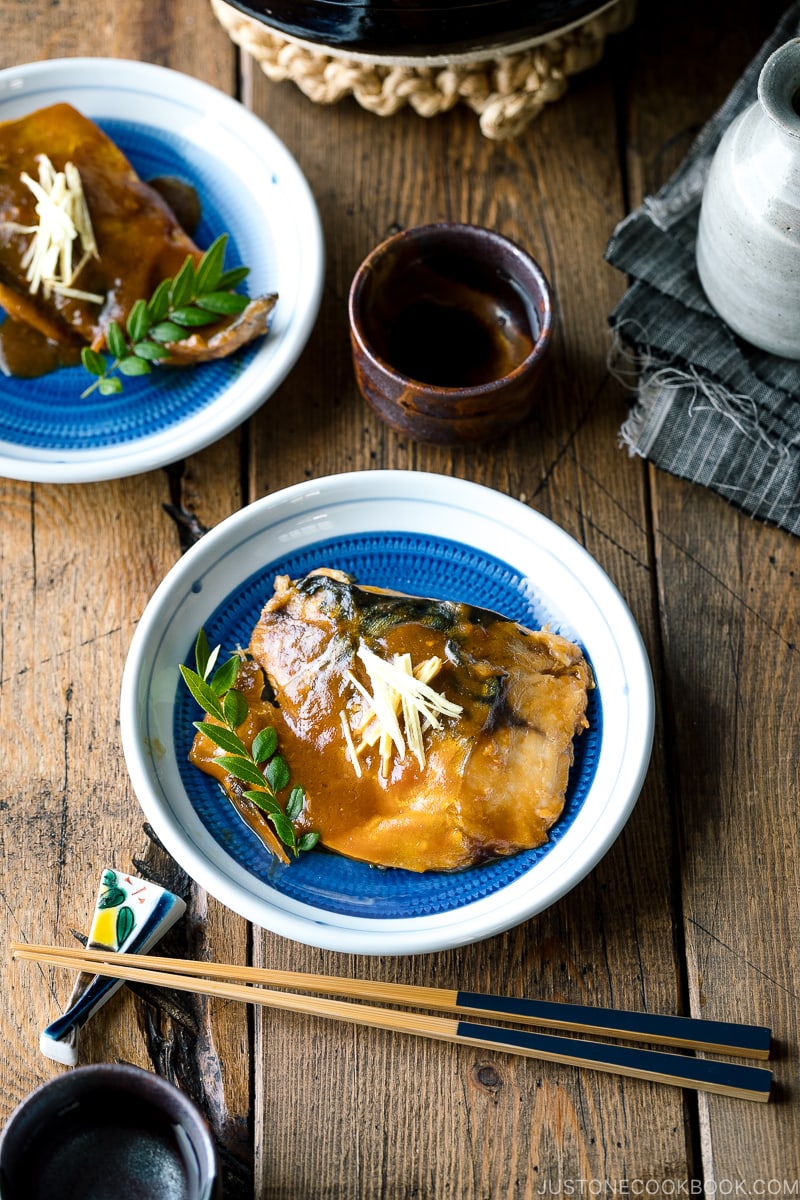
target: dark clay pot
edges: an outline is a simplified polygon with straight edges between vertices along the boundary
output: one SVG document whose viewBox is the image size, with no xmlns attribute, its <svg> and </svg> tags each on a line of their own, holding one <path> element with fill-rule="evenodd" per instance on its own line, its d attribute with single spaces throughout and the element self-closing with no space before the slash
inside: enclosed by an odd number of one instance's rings
<svg viewBox="0 0 800 1200">
<path fill-rule="evenodd" d="M 585 19 L 608 5 L 608 0 L 475 0 L 467 5 L 461 0 L 232 0 L 233 6 L 283 34 L 340 51 L 388 57 L 431 57 L 467 54 L 527 43 Z"/>
</svg>

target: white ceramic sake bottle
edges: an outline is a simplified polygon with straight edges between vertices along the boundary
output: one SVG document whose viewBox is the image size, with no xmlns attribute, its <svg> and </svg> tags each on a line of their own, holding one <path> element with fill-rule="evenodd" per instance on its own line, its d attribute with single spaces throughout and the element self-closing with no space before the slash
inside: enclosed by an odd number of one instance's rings
<svg viewBox="0 0 800 1200">
<path fill-rule="evenodd" d="M 698 273 L 708 299 L 725 322 L 742 338 L 769 353 L 795 359 L 800 358 L 800 38 L 782 45 L 766 62 L 759 77 L 757 102 L 737 117 L 727 129 L 715 154 L 703 193 L 696 251 Z"/>
</svg>

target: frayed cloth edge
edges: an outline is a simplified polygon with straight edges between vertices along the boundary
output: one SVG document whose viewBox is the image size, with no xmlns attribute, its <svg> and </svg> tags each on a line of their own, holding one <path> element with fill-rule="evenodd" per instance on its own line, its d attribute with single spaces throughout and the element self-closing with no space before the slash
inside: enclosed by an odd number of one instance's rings
<svg viewBox="0 0 800 1200">
<path fill-rule="evenodd" d="M 750 398 L 732 392 L 722 386 L 706 379 L 692 368 L 682 370 L 671 367 L 663 367 L 642 379 L 636 392 L 636 397 L 630 413 L 620 430 L 620 442 L 628 447 L 629 451 L 646 455 L 654 443 L 673 404 L 683 391 L 689 391 L 688 416 L 693 417 L 711 411 L 728 420 L 748 441 L 761 443 L 768 452 L 785 458 L 789 452 L 788 446 L 777 443 L 764 431 L 759 422 L 757 407 Z"/>
<path fill-rule="evenodd" d="M 780 458 L 789 455 L 789 446 L 776 441 L 761 426 L 757 403 L 749 397 L 732 391 L 719 382 L 709 379 L 691 365 L 679 368 L 659 361 L 641 350 L 635 352 L 628 349 L 618 331 L 614 331 L 607 363 L 609 371 L 634 397 L 630 413 L 620 429 L 620 444 L 627 447 L 629 453 L 646 456 L 654 444 L 675 401 L 688 391 L 687 411 L 690 418 L 711 411 L 730 421 L 747 441 L 761 443 L 766 450 Z"/>
</svg>

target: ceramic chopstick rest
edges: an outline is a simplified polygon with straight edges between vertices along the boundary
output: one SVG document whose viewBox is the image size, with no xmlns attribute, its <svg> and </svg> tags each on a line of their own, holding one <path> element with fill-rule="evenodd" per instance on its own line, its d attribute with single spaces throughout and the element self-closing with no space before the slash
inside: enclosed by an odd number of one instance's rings
<svg viewBox="0 0 800 1200">
<path fill-rule="evenodd" d="M 703 193 L 696 249 L 697 270 L 709 301 L 732 330 L 753 345 L 772 354 L 793 359 L 800 358 L 800 106 L 800 38 L 780 46 L 763 65 L 758 84 L 758 100 L 730 123 L 715 153 Z"/>
<path fill-rule="evenodd" d="M 186 911 L 185 902 L 174 894 L 154 884 L 129 874 L 112 869 L 105 869 L 102 875 L 87 944 L 89 948 L 108 950 L 121 954 L 128 952 L 146 953 Z M 77 981 L 65 1012 L 46 1027 L 40 1037 L 40 1049 L 46 1057 L 70 1066 L 77 1062 L 79 1031 L 89 1019 L 122 985 L 122 981 L 83 973 Z"/>
</svg>

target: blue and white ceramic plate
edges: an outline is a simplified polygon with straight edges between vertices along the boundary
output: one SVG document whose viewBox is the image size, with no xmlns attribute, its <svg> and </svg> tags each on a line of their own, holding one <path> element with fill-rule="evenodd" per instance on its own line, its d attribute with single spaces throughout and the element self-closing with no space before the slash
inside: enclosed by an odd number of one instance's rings
<svg viewBox="0 0 800 1200">
<path fill-rule="evenodd" d="M 297 360 L 314 325 L 321 296 L 324 254 L 320 221 L 312 194 L 293 157 L 266 125 L 236 101 L 196 79 L 159 66 L 126 60 L 76 58 L 33 63 L 0 71 L 0 121 L 10 120 L 64 100 L 95 121 L 120 147 L 143 179 L 171 173 L 195 186 L 203 209 L 196 240 L 203 249 L 224 231 L 229 234 L 225 266 L 247 265 L 251 272 L 243 288 L 252 296 L 276 291 L 279 295 L 268 337 L 229 358 L 181 370 L 156 370 L 148 377 L 126 380 L 122 397 L 80 396 L 91 379 L 80 365 L 31 380 L 3 378 L 0 411 L 0 475 L 33 481 L 84 482 L 127 476 L 171 463 L 216 441 L 251 415 L 277 388 Z"/>
<path fill-rule="evenodd" d="M 147 818 L 168 850 L 194 879 L 224 903 L 254 923 L 304 943 L 351 953 L 402 954 L 439 950 L 479 940 L 510 928 L 556 901 L 586 875 L 614 841 L 636 801 L 649 761 L 653 729 L 653 693 L 649 666 L 639 633 L 624 600 L 595 561 L 559 527 L 519 502 L 476 484 L 421 472 L 375 471 L 339 475 L 297 485 L 251 504 L 210 531 L 171 570 L 148 604 L 133 638 L 124 673 L 121 706 L 123 748 L 134 789 Z M 245 826 L 215 782 L 186 762 L 198 712 L 179 675 L 178 664 L 189 661 L 199 627 L 227 653 L 246 643 L 278 574 L 297 576 L 320 564 L 345 569 L 360 581 L 423 595 L 472 602 L 532 626 L 547 625 L 582 645 L 597 678 L 589 709 L 590 729 L 579 738 L 564 811 L 544 847 L 458 873 L 418 873 L 374 868 L 318 848 L 285 867 L 275 861 Z"/>
</svg>

